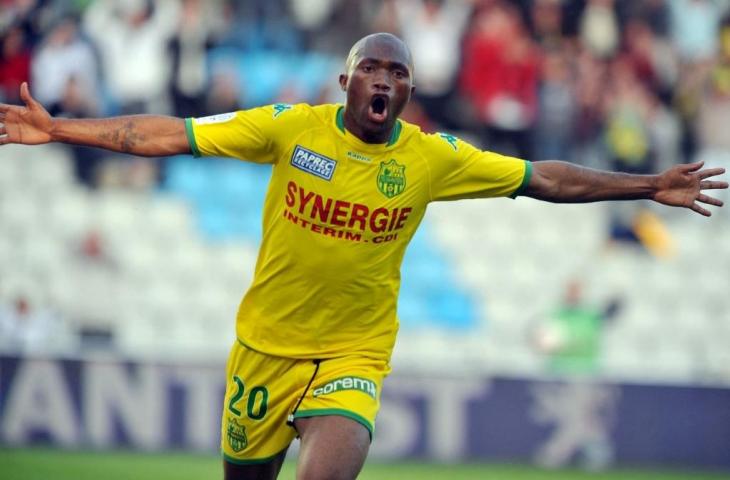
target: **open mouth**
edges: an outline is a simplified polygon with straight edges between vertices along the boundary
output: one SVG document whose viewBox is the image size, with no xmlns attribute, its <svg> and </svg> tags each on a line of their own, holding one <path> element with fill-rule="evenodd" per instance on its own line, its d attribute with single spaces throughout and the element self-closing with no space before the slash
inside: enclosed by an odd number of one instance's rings
<svg viewBox="0 0 730 480">
<path fill-rule="evenodd" d="M 371 120 L 378 123 L 383 123 L 387 118 L 388 111 L 387 110 L 388 101 L 388 97 L 384 95 L 375 95 L 372 99 L 369 108 L 368 115 Z"/>
</svg>

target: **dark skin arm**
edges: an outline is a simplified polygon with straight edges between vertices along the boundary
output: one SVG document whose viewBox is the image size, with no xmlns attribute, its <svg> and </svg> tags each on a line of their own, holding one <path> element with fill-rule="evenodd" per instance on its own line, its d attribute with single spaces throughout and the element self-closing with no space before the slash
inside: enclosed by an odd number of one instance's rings
<svg viewBox="0 0 730 480">
<path fill-rule="evenodd" d="M 31 145 L 59 142 L 96 147 L 118 152 L 144 156 L 162 156 L 191 153 L 183 119 L 171 117 L 150 115 L 139 115 L 115 117 L 102 119 L 69 119 L 53 118 L 30 94 L 27 83 L 22 83 L 20 94 L 25 106 L 0 104 L 0 145 L 11 143 Z"/>
<path fill-rule="evenodd" d="M 703 162 L 678 165 L 656 175 L 636 175 L 596 170 L 558 161 L 533 162 L 533 173 L 524 195 L 541 200 L 557 203 L 579 203 L 612 200 L 626 200 L 649 199 L 665 205 L 688 208 L 704 216 L 711 216 L 711 212 L 701 206 L 701 203 L 722 207 L 723 202 L 701 192 L 708 189 L 728 189 L 728 183 L 724 181 L 708 180 L 708 178 L 723 174 L 726 170 L 722 168 L 702 169 Z"/>
</svg>

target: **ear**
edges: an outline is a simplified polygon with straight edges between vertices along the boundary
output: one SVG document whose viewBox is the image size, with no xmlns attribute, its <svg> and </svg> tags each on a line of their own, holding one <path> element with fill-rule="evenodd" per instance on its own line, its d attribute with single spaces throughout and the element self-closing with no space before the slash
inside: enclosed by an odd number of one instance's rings
<svg viewBox="0 0 730 480">
<path fill-rule="evenodd" d="M 345 74 L 340 74 L 339 79 L 339 83 L 341 87 L 342 91 L 346 91 L 347 89 L 348 76 Z"/>
</svg>

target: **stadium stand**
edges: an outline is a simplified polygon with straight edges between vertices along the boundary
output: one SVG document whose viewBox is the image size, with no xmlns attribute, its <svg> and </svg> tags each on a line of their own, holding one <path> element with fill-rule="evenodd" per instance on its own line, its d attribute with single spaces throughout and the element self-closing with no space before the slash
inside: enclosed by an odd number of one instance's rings
<svg viewBox="0 0 730 480">
<path fill-rule="evenodd" d="M 446 362 L 489 372 L 534 375 L 541 373 L 542 361 L 527 340 L 529 328 L 559 302 L 563 285 L 575 276 L 586 280 L 586 297 L 599 303 L 609 296 L 620 296 L 624 306 L 604 332 L 601 376 L 618 379 L 679 382 L 728 380 L 726 344 L 730 343 L 730 329 L 723 320 L 730 309 L 727 272 L 730 248 L 717 238 L 727 238 L 730 228 L 726 223 L 698 229 L 693 218 L 677 213 L 665 219 L 678 248 L 674 259 L 657 259 L 635 245 L 608 245 L 605 237 L 609 218 L 607 205 L 556 206 L 525 199 L 433 204 L 404 261 L 402 291 L 399 309 L 403 331 L 393 363 L 437 370 Z M 9 302 L 20 290 L 31 296 L 31 303 L 49 308 L 68 321 L 69 350 L 77 344 L 70 338 L 86 331 L 108 331 L 117 350 L 132 357 L 162 354 L 224 355 L 232 339 L 235 310 L 253 270 L 260 231 L 260 206 L 269 170 L 227 160 L 168 159 L 168 178 L 156 195 L 126 191 L 90 192 L 72 179 L 67 151 L 57 146 L 31 150 L 9 146 L 2 149 L 0 183 L 13 186 L 2 191 L 0 263 L 5 274 L 0 279 L 2 301 Z M 88 233 L 98 234 L 98 247 L 89 246 Z"/>
<path fill-rule="evenodd" d="M 599 306 L 616 299 L 621 306 L 601 330 L 600 374 L 610 378 L 730 383 L 729 356 L 730 208 L 706 221 L 687 213 L 644 207 L 663 229 L 669 254 L 662 257 L 634 241 L 612 235 L 617 223 L 631 231 L 636 212 L 622 213 L 613 205 L 554 206 L 522 198 L 433 205 L 405 258 L 399 309 L 402 331 L 393 362 L 438 370 L 447 364 L 496 373 L 544 374 L 545 360 L 529 340 L 531 330 L 561 303 L 567 283 L 581 281 L 586 302 Z M 30 148 L 0 147 L 0 308 L 25 296 L 35 308 L 53 312 L 66 332 L 53 347 L 74 355 L 79 347 L 113 346 L 130 356 L 195 351 L 203 355 L 224 355 L 232 339 L 235 310 L 251 278 L 261 226 L 260 214 L 270 169 L 229 160 L 174 157 L 153 162 L 94 155 L 60 145 Z M 569 134 L 557 145 L 535 142 L 536 158 L 548 151 L 565 151 L 567 160 L 612 169 L 622 162 L 607 152 L 608 120 L 599 105 L 621 94 L 611 80 L 631 65 L 635 76 L 626 81 L 645 107 L 638 123 L 619 130 L 652 146 L 633 167 L 654 171 L 680 159 L 706 158 L 711 165 L 728 165 L 724 131 L 719 136 L 697 118 L 722 114 L 724 103 L 705 99 L 706 91 L 722 91 L 711 79 L 721 78 L 729 55 L 717 47 L 715 33 L 728 24 L 717 5 L 704 1 L 706 25 L 692 27 L 683 2 L 617 2 L 615 8 L 588 12 L 615 28 L 600 46 L 582 25 L 585 2 L 563 1 L 552 22 L 542 22 L 530 2 L 475 2 L 458 35 L 462 41 L 461 61 L 442 88 L 417 97 L 405 117 L 429 130 L 446 128 L 487 149 L 492 143 L 496 119 L 483 118 L 479 107 L 492 96 L 465 95 L 465 74 L 477 70 L 493 47 L 489 29 L 508 25 L 540 61 L 550 57 L 551 71 L 530 70 L 533 91 L 525 102 L 546 108 L 523 120 L 525 131 L 552 132 L 557 123 Z M 316 31 L 281 2 L 220 2 L 189 2 L 188 8 L 197 9 L 198 45 L 155 79 L 170 90 L 152 99 L 115 98 L 101 57 L 98 96 L 80 107 L 69 82 L 54 113 L 69 116 L 145 111 L 152 105 L 184 117 L 190 109 L 201 115 L 277 101 L 318 103 L 343 100 L 334 83 L 347 48 L 366 31 L 402 28 L 393 2 L 328 2 Z M 17 102 L 18 79 L 30 79 L 29 65 L 51 35 L 54 23 L 30 20 L 78 16 L 76 42 L 88 43 L 103 58 L 105 54 L 86 23 L 110 6 L 97 2 L 29 2 L 27 9 L 12 7 L 0 15 L 3 42 L 21 38 L 21 47 L 0 58 L 0 101 Z M 184 44 L 185 21 L 177 31 L 156 32 L 155 53 L 164 42 Z M 419 30 L 429 26 L 416 22 L 408 35 L 414 42 L 429 41 Z M 418 45 L 414 52 L 457 48 L 456 40 L 446 45 Z M 702 31 L 689 49 L 681 31 Z M 454 57 L 454 52 L 443 50 L 423 62 Z M 662 24 L 661 19 L 681 19 L 681 29 Z M 153 18 L 149 12 L 136 12 L 143 23 Z M 575 75 L 561 75 L 560 65 L 569 66 Z M 637 41 L 653 55 L 630 47 Z M 668 46 L 675 43 L 683 47 L 675 54 Z M 690 71 L 704 78 L 684 78 Z M 445 2 L 443 15 L 454 7 Z M 483 20 L 502 18 L 498 25 Z"/>
</svg>

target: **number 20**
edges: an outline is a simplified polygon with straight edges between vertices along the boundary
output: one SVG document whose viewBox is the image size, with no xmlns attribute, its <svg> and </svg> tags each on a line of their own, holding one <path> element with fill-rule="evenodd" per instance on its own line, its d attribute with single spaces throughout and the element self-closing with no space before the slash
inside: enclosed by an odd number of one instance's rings
<svg viewBox="0 0 730 480">
<path fill-rule="evenodd" d="M 254 420 L 260 420 L 266 415 L 268 407 L 268 391 L 266 387 L 262 386 L 255 386 L 250 391 L 248 399 L 246 412 L 248 417 Z M 235 406 L 244 395 L 245 389 L 244 382 L 238 376 L 234 376 L 233 380 L 236 384 L 237 389 L 235 393 L 231 398 L 228 404 L 229 411 L 238 417 L 243 413 Z M 257 400 L 261 397 L 258 407 L 258 411 L 255 412 Z"/>
</svg>

